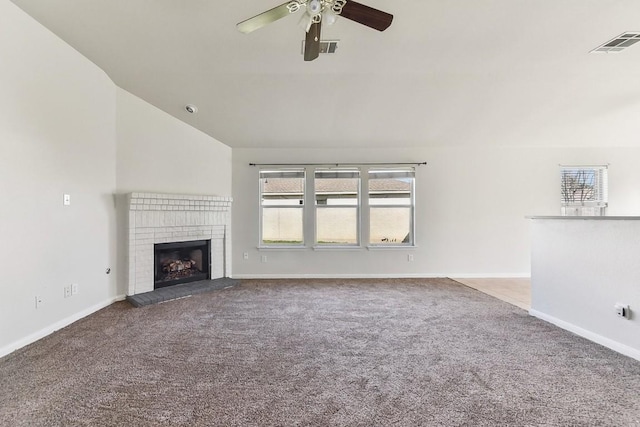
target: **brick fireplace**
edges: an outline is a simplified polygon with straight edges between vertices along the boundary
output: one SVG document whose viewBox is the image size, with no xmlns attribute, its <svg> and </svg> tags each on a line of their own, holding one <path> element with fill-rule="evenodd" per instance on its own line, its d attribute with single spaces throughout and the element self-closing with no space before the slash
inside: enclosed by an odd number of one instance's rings
<svg viewBox="0 0 640 427">
<path fill-rule="evenodd" d="M 134 295 L 154 290 L 154 246 L 158 244 L 195 241 L 210 241 L 209 247 L 210 275 L 211 279 L 231 276 L 231 197 L 146 193 L 130 193 L 127 198 L 129 208 L 128 277 L 128 295 Z"/>
</svg>

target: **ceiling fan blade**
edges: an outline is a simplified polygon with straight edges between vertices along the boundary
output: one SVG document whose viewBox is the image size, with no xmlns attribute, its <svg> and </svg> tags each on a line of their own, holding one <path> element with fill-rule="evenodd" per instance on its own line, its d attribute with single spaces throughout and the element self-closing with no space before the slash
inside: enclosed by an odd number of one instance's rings
<svg viewBox="0 0 640 427">
<path fill-rule="evenodd" d="M 256 30 L 266 25 L 282 18 L 299 10 L 300 4 L 296 1 L 289 1 L 260 14 L 241 22 L 237 24 L 237 29 L 241 32 L 246 34 Z"/>
<path fill-rule="evenodd" d="M 313 23 L 310 28 L 306 35 L 305 43 L 304 60 L 309 61 L 315 60 L 319 56 L 320 50 L 320 43 L 321 23 L 320 22 L 316 23 Z"/>
<path fill-rule="evenodd" d="M 379 31 L 385 31 L 391 24 L 393 19 L 393 15 L 387 13 L 370 7 L 351 0 L 347 0 L 341 11 L 340 16 L 344 17 Z"/>
</svg>

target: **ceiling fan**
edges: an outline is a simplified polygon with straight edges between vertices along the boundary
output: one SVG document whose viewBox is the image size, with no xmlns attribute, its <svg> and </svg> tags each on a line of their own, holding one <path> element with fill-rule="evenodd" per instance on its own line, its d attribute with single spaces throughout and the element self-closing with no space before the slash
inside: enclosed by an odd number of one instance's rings
<svg viewBox="0 0 640 427">
<path fill-rule="evenodd" d="M 291 0 L 276 7 L 237 24 L 238 30 L 244 33 L 249 33 L 286 16 L 295 13 L 301 9 L 306 9 L 300 22 L 305 26 L 306 32 L 304 55 L 304 61 L 311 61 L 317 58 L 320 52 L 320 35 L 322 21 L 329 25 L 334 23 L 338 15 L 382 32 L 392 24 L 393 15 L 350 0 Z"/>
</svg>

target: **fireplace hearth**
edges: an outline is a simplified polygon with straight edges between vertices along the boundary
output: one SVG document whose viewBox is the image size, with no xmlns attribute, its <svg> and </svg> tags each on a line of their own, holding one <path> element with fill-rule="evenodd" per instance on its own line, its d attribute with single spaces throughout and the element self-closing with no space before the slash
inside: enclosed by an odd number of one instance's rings
<svg viewBox="0 0 640 427">
<path fill-rule="evenodd" d="M 154 289 L 157 289 L 178 284 L 211 279 L 211 264 L 210 260 L 211 244 L 211 240 L 200 240 L 196 241 L 190 241 L 154 244 Z"/>
<path fill-rule="evenodd" d="M 232 276 L 231 271 L 231 198 L 207 195 L 195 195 L 148 193 L 135 192 L 127 195 L 129 211 L 128 224 L 129 235 L 127 256 L 128 270 L 128 295 L 135 295 L 153 291 L 159 287 L 167 287 L 182 281 L 183 277 L 164 277 L 161 263 L 159 269 L 155 264 L 155 245 L 179 242 L 209 241 L 210 247 L 203 252 L 208 259 L 202 261 L 203 265 L 197 265 L 200 261 L 189 253 L 172 255 L 174 265 L 164 268 L 175 276 L 188 276 L 187 280 L 196 280 L 199 274 L 205 281 Z M 199 272 L 193 271 L 193 266 L 186 267 L 194 261 Z M 173 249 L 180 250 L 184 248 L 178 247 Z"/>
</svg>

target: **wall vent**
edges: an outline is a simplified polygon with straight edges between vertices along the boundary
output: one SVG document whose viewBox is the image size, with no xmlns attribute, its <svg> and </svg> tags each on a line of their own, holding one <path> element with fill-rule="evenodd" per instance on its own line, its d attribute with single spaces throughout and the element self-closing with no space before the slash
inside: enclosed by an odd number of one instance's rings
<svg viewBox="0 0 640 427">
<path fill-rule="evenodd" d="M 640 41 L 640 30 L 635 32 L 626 32 L 618 36 L 611 40 L 596 48 L 591 51 L 592 53 L 597 52 L 615 53 L 624 50 L 630 46 Z"/>
<path fill-rule="evenodd" d="M 320 43 L 320 53 L 323 54 L 331 54 L 335 53 L 338 47 L 338 44 L 339 40 L 321 40 Z M 302 44 L 301 53 L 304 54 L 305 48 L 305 42 L 303 39 Z"/>
</svg>

